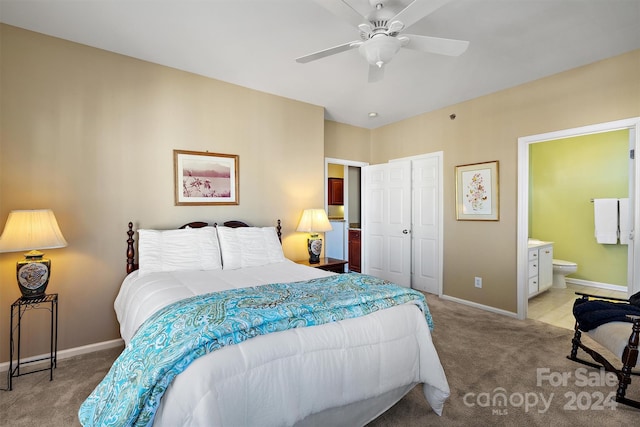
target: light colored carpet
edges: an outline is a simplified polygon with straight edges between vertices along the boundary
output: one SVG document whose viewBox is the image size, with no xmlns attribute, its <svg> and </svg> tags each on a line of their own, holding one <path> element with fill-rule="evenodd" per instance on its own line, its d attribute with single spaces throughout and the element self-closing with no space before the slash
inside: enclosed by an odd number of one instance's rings
<svg viewBox="0 0 640 427">
<path fill-rule="evenodd" d="M 433 336 L 452 391 L 441 418 L 434 414 L 422 395 L 421 386 L 416 387 L 391 409 L 369 424 L 369 427 L 398 426 L 408 427 L 429 426 L 602 426 L 606 425 L 627 426 L 638 425 L 640 411 L 619 404 L 614 410 L 597 405 L 599 398 L 615 391 L 615 387 L 600 384 L 598 371 L 565 359 L 570 350 L 571 331 L 532 320 L 520 321 L 429 296 L 428 300 L 435 322 Z M 0 426 L 79 426 L 76 414 L 81 403 L 103 377 L 121 349 L 113 349 L 94 353 L 60 361 L 52 382 L 48 381 L 48 371 L 14 379 L 14 391 L 0 391 Z M 554 385 L 547 380 L 538 381 L 538 369 L 548 371 L 550 379 L 567 377 L 566 381 Z M 629 397 L 640 398 L 640 378 L 636 377 L 627 393 Z M 492 404 L 492 399 L 501 393 L 508 398 L 506 405 Z M 595 376 L 583 387 L 581 374 Z"/>
</svg>

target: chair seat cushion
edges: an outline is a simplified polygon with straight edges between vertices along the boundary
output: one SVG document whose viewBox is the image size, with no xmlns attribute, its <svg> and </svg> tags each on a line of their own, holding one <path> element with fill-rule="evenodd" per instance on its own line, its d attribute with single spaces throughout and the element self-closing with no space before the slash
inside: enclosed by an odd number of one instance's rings
<svg viewBox="0 0 640 427">
<path fill-rule="evenodd" d="M 599 344 L 606 348 L 621 359 L 625 347 L 628 343 L 632 330 L 633 324 L 628 322 L 609 322 L 587 332 L 587 335 Z"/>
</svg>

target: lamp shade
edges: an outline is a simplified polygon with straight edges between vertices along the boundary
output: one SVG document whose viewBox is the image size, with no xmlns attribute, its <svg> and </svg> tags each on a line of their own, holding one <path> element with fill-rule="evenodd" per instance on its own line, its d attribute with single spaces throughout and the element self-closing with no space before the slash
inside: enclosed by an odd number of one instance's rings
<svg viewBox="0 0 640 427">
<path fill-rule="evenodd" d="M 331 231 L 332 227 L 329 221 L 326 213 L 324 209 L 305 209 L 300 220 L 297 230 L 299 232 L 305 232 L 314 233 Z"/>
<path fill-rule="evenodd" d="M 37 249 L 49 249 L 66 247 L 67 243 L 61 232 L 56 220 L 53 212 L 49 209 L 43 209 L 39 210 L 15 210 L 10 212 L 3 232 L 0 238 L 0 252 L 12 252 L 27 251 Z"/>
</svg>

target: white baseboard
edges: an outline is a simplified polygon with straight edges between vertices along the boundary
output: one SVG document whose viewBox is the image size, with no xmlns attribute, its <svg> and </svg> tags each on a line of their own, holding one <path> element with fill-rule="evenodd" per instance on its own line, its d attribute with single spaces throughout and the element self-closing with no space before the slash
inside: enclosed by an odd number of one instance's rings
<svg viewBox="0 0 640 427">
<path fill-rule="evenodd" d="M 123 339 L 116 339 L 110 341 L 102 342 L 78 347 L 59 351 L 57 353 L 57 361 L 97 351 L 109 349 L 124 345 Z M 22 363 L 50 357 L 48 353 L 40 355 L 34 356 L 21 360 Z M 8 371 L 9 367 L 9 361 L 0 363 L 0 372 Z M 47 359 L 42 362 L 47 364 Z"/>
<path fill-rule="evenodd" d="M 626 293 L 628 292 L 628 286 L 623 286 L 605 283 L 572 278 L 566 276 L 565 280 L 566 282 L 578 285 L 591 287 L 610 290 L 618 291 Z"/>
<path fill-rule="evenodd" d="M 517 313 L 511 312 L 493 307 L 454 297 L 442 294 L 444 295 L 439 296 L 443 299 L 454 302 L 469 306 L 487 311 L 506 316 L 514 318 L 517 318 Z"/>
</svg>

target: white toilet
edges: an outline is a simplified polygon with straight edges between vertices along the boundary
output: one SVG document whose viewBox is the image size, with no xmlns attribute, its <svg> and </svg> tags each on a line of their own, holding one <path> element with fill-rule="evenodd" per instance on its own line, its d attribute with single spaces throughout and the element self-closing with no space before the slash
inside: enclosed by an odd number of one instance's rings
<svg viewBox="0 0 640 427">
<path fill-rule="evenodd" d="M 572 274 L 576 272 L 578 267 L 576 263 L 568 261 L 557 259 L 552 259 L 553 269 L 553 278 L 552 287 L 557 288 L 566 288 L 566 283 L 565 276 Z"/>
</svg>

